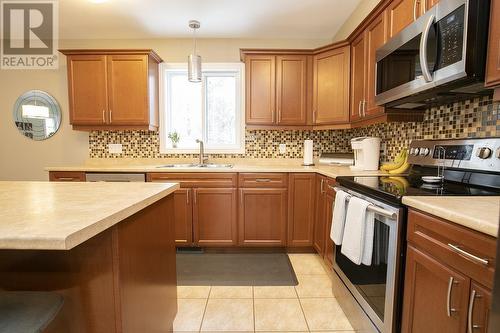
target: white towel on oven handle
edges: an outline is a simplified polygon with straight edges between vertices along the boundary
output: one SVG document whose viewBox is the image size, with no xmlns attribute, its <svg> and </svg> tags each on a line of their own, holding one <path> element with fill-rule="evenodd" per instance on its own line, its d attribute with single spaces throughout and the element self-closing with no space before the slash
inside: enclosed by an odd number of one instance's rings
<svg viewBox="0 0 500 333">
<path fill-rule="evenodd" d="M 362 264 L 369 266 L 372 264 L 372 259 L 374 243 L 374 234 L 375 216 L 374 212 L 367 209 L 365 215 L 365 227 L 364 246 L 363 253 Z"/>
<path fill-rule="evenodd" d="M 364 256 L 366 225 L 365 221 L 366 217 L 367 208 L 370 204 L 368 201 L 352 196 L 349 201 L 346 216 L 343 236 L 342 240 L 341 253 L 357 265 L 361 264 Z M 373 234 L 372 236 L 372 244 L 373 242 Z M 371 260 L 371 253 L 370 258 Z"/>
<path fill-rule="evenodd" d="M 333 212 L 332 223 L 330 233 L 330 237 L 336 245 L 341 245 L 344 232 L 346 213 L 347 199 L 351 196 L 343 190 L 337 191 L 334 203 Z"/>
</svg>

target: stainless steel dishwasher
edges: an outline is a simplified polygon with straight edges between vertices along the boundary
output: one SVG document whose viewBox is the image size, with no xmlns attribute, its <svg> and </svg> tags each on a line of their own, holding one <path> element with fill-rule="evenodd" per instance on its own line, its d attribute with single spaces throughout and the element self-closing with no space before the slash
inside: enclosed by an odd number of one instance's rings
<svg viewBox="0 0 500 333">
<path fill-rule="evenodd" d="M 86 173 L 86 181 L 89 182 L 146 182 L 146 175 L 143 173 Z"/>
</svg>

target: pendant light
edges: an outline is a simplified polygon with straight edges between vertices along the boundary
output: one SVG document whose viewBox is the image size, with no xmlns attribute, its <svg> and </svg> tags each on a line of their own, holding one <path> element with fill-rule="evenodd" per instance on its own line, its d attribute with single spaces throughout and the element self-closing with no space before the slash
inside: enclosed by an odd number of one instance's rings
<svg viewBox="0 0 500 333">
<path fill-rule="evenodd" d="M 196 29 L 200 29 L 200 22 L 195 20 L 189 20 L 189 26 L 193 31 L 193 52 L 188 57 L 188 80 L 191 82 L 201 82 L 202 78 L 201 61 L 201 56 L 197 55 L 196 50 Z"/>
</svg>

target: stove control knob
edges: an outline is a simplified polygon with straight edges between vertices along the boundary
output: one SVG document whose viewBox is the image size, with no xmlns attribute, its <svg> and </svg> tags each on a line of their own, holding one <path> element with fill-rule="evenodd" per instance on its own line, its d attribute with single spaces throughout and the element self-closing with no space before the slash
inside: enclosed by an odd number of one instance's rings
<svg viewBox="0 0 500 333">
<path fill-rule="evenodd" d="M 419 154 L 420 149 L 418 148 L 412 148 L 412 151 L 410 151 L 410 154 L 414 156 L 418 156 Z"/>
<path fill-rule="evenodd" d="M 421 148 L 420 151 L 420 156 L 425 156 L 429 155 L 430 151 L 429 148 Z"/>
<path fill-rule="evenodd" d="M 481 159 L 485 159 L 489 158 L 492 154 L 492 150 L 490 148 L 486 147 L 480 147 L 482 148 L 478 148 L 476 152 L 476 156 L 480 158 Z"/>
<path fill-rule="evenodd" d="M 496 151 L 496 156 L 499 160 L 500 158 L 500 146 Z"/>
</svg>

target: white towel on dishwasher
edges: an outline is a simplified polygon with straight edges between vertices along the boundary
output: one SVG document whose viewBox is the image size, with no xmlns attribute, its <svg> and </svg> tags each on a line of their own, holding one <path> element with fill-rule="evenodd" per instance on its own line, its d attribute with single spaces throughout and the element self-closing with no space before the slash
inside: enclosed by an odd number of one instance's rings
<svg viewBox="0 0 500 333">
<path fill-rule="evenodd" d="M 365 235 L 364 248 L 363 253 L 362 264 L 370 266 L 372 262 L 373 249 L 374 237 L 374 232 L 375 216 L 374 211 L 366 210 L 365 221 Z"/>
<path fill-rule="evenodd" d="M 332 223 L 330 233 L 330 237 L 336 245 L 341 245 L 344 232 L 345 219 L 346 213 L 346 203 L 349 196 L 345 191 L 339 190 L 336 194 L 333 210 Z"/>
<path fill-rule="evenodd" d="M 361 264 L 364 256 L 366 225 L 365 223 L 367 208 L 370 204 L 368 201 L 355 197 L 351 197 L 349 203 L 347 210 L 341 249 L 341 253 L 357 265 Z"/>
</svg>

